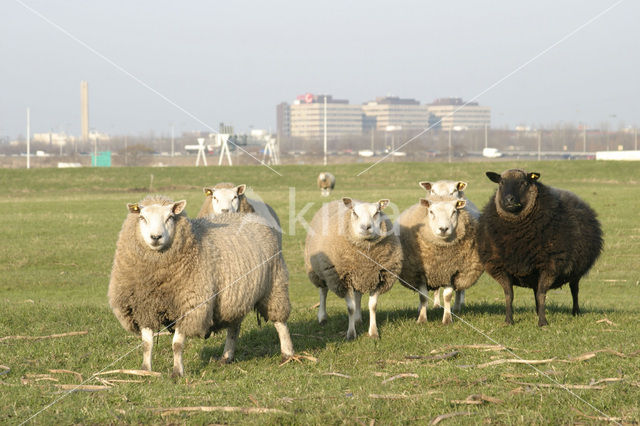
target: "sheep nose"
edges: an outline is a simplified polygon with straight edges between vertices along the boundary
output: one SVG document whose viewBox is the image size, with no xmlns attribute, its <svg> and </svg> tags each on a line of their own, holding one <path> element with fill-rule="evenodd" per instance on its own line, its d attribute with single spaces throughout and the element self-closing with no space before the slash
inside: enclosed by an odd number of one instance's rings
<svg viewBox="0 0 640 426">
<path fill-rule="evenodd" d="M 362 230 L 365 231 L 370 232 L 372 228 L 371 224 L 367 224 L 365 225 L 361 225 Z"/>
<path fill-rule="evenodd" d="M 224 213 L 228 213 L 229 211 L 229 209 L 221 209 L 221 212 Z"/>
<path fill-rule="evenodd" d="M 162 238 L 162 235 L 150 235 L 150 237 L 152 240 L 157 242 L 158 241 Z"/>
<path fill-rule="evenodd" d="M 514 195 L 510 194 L 509 194 L 505 196 L 505 201 L 509 204 L 514 203 L 515 201 L 515 199 Z"/>
<path fill-rule="evenodd" d="M 443 234 L 447 232 L 448 228 L 449 227 L 439 227 L 440 233 Z"/>
</svg>

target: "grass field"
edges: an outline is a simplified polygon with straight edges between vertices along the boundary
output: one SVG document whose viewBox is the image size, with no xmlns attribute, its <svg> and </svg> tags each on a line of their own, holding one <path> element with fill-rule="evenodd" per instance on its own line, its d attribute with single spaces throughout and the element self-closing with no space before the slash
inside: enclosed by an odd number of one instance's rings
<svg viewBox="0 0 640 426">
<path fill-rule="evenodd" d="M 371 201 L 386 197 L 403 210 L 424 194 L 417 184 L 418 180 L 459 179 L 470 183 L 465 195 L 481 208 L 495 188 L 483 173 L 517 166 L 541 173 L 543 183 L 574 191 L 597 210 L 605 233 L 605 251 L 586 278 L 581 281 L 580 295 L 583 316 L 572 318 L 569 286 L 548 293 L 547 316 L 551 326 L 539 329 L 531 290 L 515 288 L 515 326 L 504 326 L 504 297 L 500 286 L 485 274 L 467 293 L 466 307 L 451 327 L 440 324 L 442 311 L 430 309 L 428 324 L 416 324 L 418 296 L 398 284 L 378 300 L 379 341 L 367 337 L 367 311 L 356 341 L 346 342 L 347 316 L 344 301 L 330 294 L 328 300 L 329 323 L 321 328 L 316 319 L 317 292 L 305 276 L 303 263 L 304 229 L 297 216 L 309 221 L 323 201 L 314 183 L 321 166 L 278 166 L 281 177 L 264 167 L 152 168 L 0 170 L 0 235 L 0 391 L 0 423 L 143 423 L 372 424 L 427 423 L 441 415 L 453 414 L 444 424 L 594 423 L 607 416 L 623 423 L 640 421 L 640 169 L 636 163 L 564 161 L 527 163 L 381 164 L 358 178 L 363 164 L 326 167 L 337 176 L 337 187 L 330 199 L 346 196 Z M 225 341 L 222 333 L 205 340 L 188 340 L 184 356 L 185 377 L 174 382 L 171 378 L 171 336 L 161 335 L 154 352 L 154 370 L 163 374 L 159 378 L 117 374 L 92 377 L 99 370 L 139 369 L 142 359 L 139 339 L 123 330 L 109 309 L 106 294 L 117 235 L 127 212 L 124 204 L 137 201 L 152 191 L 188 201 L 187 212 L 195 216 L 203 200 L 202 186 L 222 181 L 246 183 L 278 212 L 284 229 L 283 249 L 290 273 L 290 295 L 293 308 L 289 323 L 296 351 L 318 359 L 281 365 L 277 334 L 271 324 L 259 326 L 253 314 L 244 319 L 234 364 L 221 366 L 216 362 Z M 162 413 L 161 408 L 198 407 L 242 407 L 244 411 L 226 411 Z M 103 390 L 67 392 L 62 384 L 104 386 Z M 6 336 L 44 336 L 81 331 L 88 333 L 40 339 L 20 339 Z M 518 358 L 547 361 L 533 366 L 499 361 Z"/>
</svg>

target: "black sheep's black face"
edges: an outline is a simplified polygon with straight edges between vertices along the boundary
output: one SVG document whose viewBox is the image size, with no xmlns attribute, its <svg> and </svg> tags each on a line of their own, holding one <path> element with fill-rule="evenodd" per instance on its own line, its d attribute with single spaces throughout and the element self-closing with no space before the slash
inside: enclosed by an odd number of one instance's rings
<svg viewBox="0 0 640 426">
<path fill-rule="evenodd" d="M 493 172 L 487 172 L 486 175 L 492 181 L 499 184 L 497 195 L 497 201 L 503 210 L 513 214 L 519 214 L 529 202 L 532 193 L 531 186 L 540 177 L 540 173 L 527 173 L 521 170 L 508 170 L 500 175 Z"/>
</svg>

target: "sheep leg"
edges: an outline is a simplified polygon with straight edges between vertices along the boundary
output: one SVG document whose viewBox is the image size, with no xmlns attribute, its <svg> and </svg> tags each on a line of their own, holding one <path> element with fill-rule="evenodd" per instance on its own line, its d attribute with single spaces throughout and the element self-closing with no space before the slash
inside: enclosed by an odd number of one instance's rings
<svg viewBox="0 0 640 426">
<path fill-rule="evenodd" d="M 176 328 L 174 334 L 172 343 L 172 347 L 174 359 L 172 377 L 182 377 L 184 373 L 183 362 L 182 355 L 186 336 L 183 334 Z"/>
<path fill-rule="evenodd" d="M 352 340 L 356 338 L 355 319 L 356 304 L 355 300 L 354 291 L 350 289 L 345 296 L 346 306 L 347 304 L 348 318 L 349 323 L 346 338 L 348 340 Z"/>
<path fill-rule="evenodd" d="M 506 284 L 501 282 L 505 296 L 506 312 L 505 322 L 510 325 L 514 324 L 513 317 L 513 309 L 512 305 L 514 296 L 512 280 L 508 280 Z"/>
<path fill-rule="evenodd" d="M 541 273 L 538 282 L 538 286 L 536 298 L 538 307 L 538 319 L 539 317 L 538 325 L 542 327 L 548 325 L 546 318 L 545 306 L 546 298 L 546 293 L 553 283 L 556 277 L 551 276 L 547 273 Z"/>
<path fill-rule="evenodd" d="M 274 325 L 278 334 L 280 343 L 282 357 L 282 361 L 285 361 L 293 357 L 294 353 L 293 346 L 287 324 L 283 322 L 275 321 Z"/>
<path fill-rule="evenodd" d="M 578 301 L 579 285 L 579 279 L 575 279 L 577 280 L 571 280 L 570 282 L 570 286 L 573 302 L 572 315 L 575 316 L 580 314 L 580 310 Z"/>
<path fill-rule="evenodd" d="M 153 337 L 153 330 L 149 328 L 142 328 L 141 333 L 143 344 L 142 342 L 143 354 L 143 361 L 141 369 L 148 371 L 152 371 L 152 359 Z"/>
<path fill-rule="evenodd" d="M 433 295 L 433 308 L 439 308 L 443 305 L 441 305 L 440 296 L 440 288 L 438 288 L 434 290 Z"/>
<path fill-rule="evenodd" d="M 222 357 L 220 363 L 227 364 L 232 362 L 234 358 L 236 342 L 239 335 L 241 322 L 237 322 L 227 327 L 227 334 L 224 348 Z"/>
<path fill-rule="evenodd" d="M 368 303 L 370 324 L 369 325 L 369 336 L 373 338 L 379 338 L 376 320 L 376 311 L 377 305 L 378 293 L 370 293 Z"/>
<path fill-rule="evenodd" d="M 421 284 L 418 289 L 419 296 L 420 302 L 419 311 L 419 315 L 416 323 L 427 323 L 427 316 L 428 294 L 428 289 L 426 284 Z"/>
<path fill-rule="evenodd" d="M 361 324 L 362 322 L 361 303 L 362 293 L 358 292 L 359 291 L 354 291 L 355 307 L 355 323 L 357 324 Z"/>
<path fill-rule="evenodd" d="M 465 305 L 465 290 L 459 290 L 461 291 L 456 291 L 455 296 L 455 301 L 453 310 L 456 314 L 461 312 L 461 308 Z"/>
<path fill-rule="evenodd" d="M 318 320 L 319 324 L 323 325 L 327 322 L 328 316 L 326 310 L 326 302 L 328 291 L 328 287 L 319 287 L 319 301 Z"/>
<path fill-rule="evenodd" d="M 453 296 L 454 291 L 453 287 L 445 287 L 443 292 L 444 312 L 443 316 L 442 323 L 446 325 L 452 323 L 451 305 L 451 301 Z"/>
<path fill-rule="evenodd" d="M 538 294 L 537 287 L 534 287 L 533 289 L 535 304 L 535 309 L 536 315 L 539 309 Z"/>
</svg>

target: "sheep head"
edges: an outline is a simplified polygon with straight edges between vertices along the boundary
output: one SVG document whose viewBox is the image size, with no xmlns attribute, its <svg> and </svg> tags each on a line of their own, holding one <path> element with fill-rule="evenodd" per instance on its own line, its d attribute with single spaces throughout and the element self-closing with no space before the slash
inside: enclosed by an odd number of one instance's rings
<svg viewBox="0 0 640 426">
<path fill-rule="evenodd" d="M 528 173 L 519 169 L 511 169 L 500 174 L 493 172 L 485 172 L 488 178 L 499 185 L 496 194 L 496 205 L 502 210 L 513 215 L 517 215 L 531 203 L 535 201 L 537 193 L 536 181 L 540 178 L 540 174 L 536 172 L 532 172 Z"/>
<path fill-rule="evenodd" d="M 138 231 L 143 240 L 150 249 L 156 251 L 161 251 L 171 246 L 175 232 L 175 224 L 176 216 L 180 214 L 186 206 L 186 201 L 182 200 L 177 202 L 142 205 L 136 203 L 127 205 L 130 213 L 138 216 Z"/>
<path fill-rule="evenodd" d="M 245 192 L 247 185 L 243 184 L 237 186 L 228 188 L 222 187 L 207 187 L 203 188 L 204 193 L 212 198 L 211 199 L 213 214 L 228 213 L 226 212 L 234 213 L 238 211 L 240 203 L 240 198 Z"/>
<path fill-rule="evenodd" d="M 381 228 L 384 221 L 384 216 L 381 212 L 389 203 L 389 199 L 382 199 L 375 203 L 362 202 L 346 197 L 341 200 L 350 212 L 347 219 L 349 223 L 352 235 L 358 239 L 365 240 L 371 240 L 376 239 L 381 236 L 383 232 Z"/>
<path fill-rule="evenodd" d="M 434 201 L 427 199 L 420 199 L 420 204 L 426 208 L 427 212 L 427 222 L 432 234 L 443 240 L 447 240 L 455 238 L 458 223 L 459 211 L 465 207 L 466 203 L 465 199 L 446 199 Z"/>
<path fill-rule="evenodd" d="M 442 181 L 433 182 L 425 181 L 419 182 L 419 185 L 426 190 L 428 195 L 447 196 L 457 196 L 462 197 L 464 189 L 467 187 L 467 183 L 462 181 L 440 180 Z"/>
</svg>

